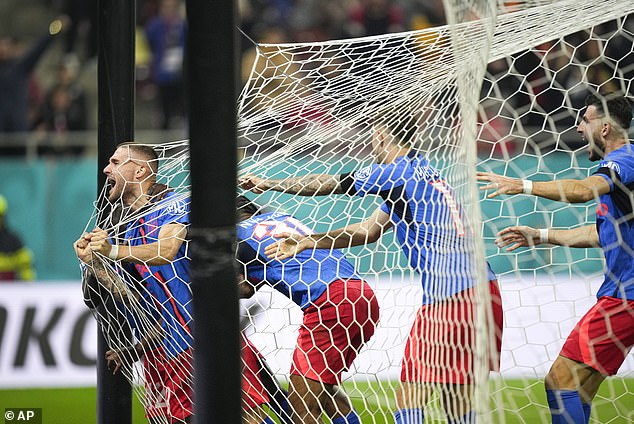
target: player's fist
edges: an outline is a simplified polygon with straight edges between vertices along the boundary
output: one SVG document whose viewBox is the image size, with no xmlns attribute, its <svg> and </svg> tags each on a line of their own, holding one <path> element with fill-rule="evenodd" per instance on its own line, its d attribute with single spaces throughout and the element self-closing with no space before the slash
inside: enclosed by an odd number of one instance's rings
<svg viewBox="0 0 634 424">
<path fill-rule="evenodd" d="M 91 232 L 90 239 L 89 248 L 94 252 L 99 253 L 107 257 L 109 256 L 112 249 L 108 234 L 106 231 L 97 227 Z"/>
<path fill-rule="evenodd" d="M 243 189 L 248 190 L 254 193 L 259 194 L 263 193 L 268 188 L 265 185 L 265 180 L 252 174 L 246 174 L 246 175 L 238 179 L 238 186 Z"/>
<path fill-rule="evenodd" d="M 84 233 L 73 245 L 74 250 L 76 255 L 81 261 L 85 263 L 89 263 L 92 259 L 92 251 L 89 247 L 90 241 L 90 233 Z"/>
</svg>

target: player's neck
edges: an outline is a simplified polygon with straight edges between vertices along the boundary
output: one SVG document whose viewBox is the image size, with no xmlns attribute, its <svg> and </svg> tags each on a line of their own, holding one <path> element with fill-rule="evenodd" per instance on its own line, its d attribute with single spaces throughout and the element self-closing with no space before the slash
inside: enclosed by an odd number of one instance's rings
<svg viewBox="0 0 634 424">
<path fill-rule="evenodd" d="M 149 197 L 148 195 L 144 193 L 140 193 L 133 198 L 131 202 L 128 203 L 128 207 L 132 212 L 136 212 L 137 211 L 146 205 L 149 201 Z"/>
<path fill-rule="evenodd" d="M 612 140 L 606 140 L 605 145 L 605 155 L 606 155 L 619 149 L 627 144 L 629 144 L 629 140 L 620 138 Z"/>
<path fill-rule="evenodd" d="M 385 163 L 393 163 L 399 158 L 403 156 L 405 156 L 409 153 L 410 149 L 409 147 L 398 146 L 394 146 L 394 148 L 390 150 L 386 158 Z"/>
</svg>

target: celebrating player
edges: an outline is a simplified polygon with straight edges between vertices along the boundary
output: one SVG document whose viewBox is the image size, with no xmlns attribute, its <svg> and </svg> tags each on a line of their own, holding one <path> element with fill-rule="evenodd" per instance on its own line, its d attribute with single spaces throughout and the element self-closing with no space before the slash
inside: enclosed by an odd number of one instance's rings
<svg viewBox="0 0 634 424">
<path fill-rule="evenodd" d="M 474 286 L 477 280 L 472 277 L 476 268 L 467 249 L 468 228 L 463 219 L 461 208 L 454 198 L 452 189 L 437 170 L 420 154 L 412 148 L 417 126 L 414 119 L 392 119 L 384 115 L 374 126 L 372 145 L 377 164 L 340 176 L 318 174 L 280 180 L 267 180 L 249 174 L 238 181 L 241 187 L 259 193 L 267 189 L 302 195 L 325 195 L 334 193 L 364 196 L 371 193 L 381 196 L 384 202 L 367 220 L 322 234 L 306 235 L 285 233 L 277 235 L 283 239 L 266 247 L 264 254 L 282 261 L 307 249 L 334 249 L 373 243 L 387 230 L 394 227 L 399 242 L 412 268 L 422 275 L 423 299 L 406 343 L 401 373 L 402 384 L 397 396 L 396 423 L 424 423 L 423 409 L 434 387 L 439 387 L 444 408 L 451 423 L 471 423 L 476 418 L 471 408 L 474 356 L 473 347 L 475 340 Z M 495 276 L 489 268 L 491 310 L 496 326 L 496 352 L 492 352 L 492 369 L 499 369 L 499 355 L 501 347 L 502 316 L 501 301 Z"/>
<path fill-rule="evenodd" d="M 514 179 L 490 173 L 479 173 L 478 180 L 488 182 L 482 190 L 495 190 L 488 197 L 522 193 L 570 203 L 585 203 L 598 197 L 599 203 L 596 210 L 596 224 L 568 230 L 539 229 L 523 226 L 511 227 L 500 231 L 497 243 L 509 251 L 522 247 L 546 243 L 579 248 L 602 247 L 605 257 L 605 271 L 604 280 L 597 294 L 598 301 L 580 320 L 570 334 L 545 379 L 547 395 L 553 423 L 589 423 L 591 403 L 604 379 L 617 372 L 634 343 L 634 269 L 632 266 L 634 242 L 632 191 L 634 184 L 634 150 L 627 139 L 632 117 L 632 104 L 622 96 L 600 98 L 590 94 L 586 99 L 586 110 L 576 130 L 587 141 L 590 161 L 601 161 L 597 172 L 582 180 L 563 180 L 540 182 Z"/>
<path fill-rule="evenodd" d="M 90 265 L 100 283 L 113 288 L 118 294 L 125 293 L 125 287 L 118 286 L 117 278 L 112 276 L 95 255 L 96 253 L 114 260 L 131 269 L 129 274 L 140 276 L 139 282 L 151 294 L 153 303 L 160 309 L 160 322 L 163 336 L 164 370 L 162 374 L 168 418 L 171 423 L 189 423 L 193 412 L 192 395 L 193 387 L 192 374 L 191 293 L 189 285 L 189 268 L 190 260 L 187 254 L 188 201 L 179 197 L 173 192 L 166 193 L 155 203 L 150 193 L 155 184 L 158 171 L 158 157 L 152 147 L 125 142 L 117 148 L 104 170 L 109 185 L 108 200 L 114 204 L 119 202 L 124 209 L 124 215 L 133 217 L 127 225 L 124 238 L 127 243 L 119 245 L 112 244 L 110 234 L 97 227 L 90 233 L 85 233 L 75 244 L 77 255 L 82 262 Z"/>
<path fill-rule="evenodd" d="M 241 195 L 238 199 L 238 259 L 243 266 L 245 279 L 240 285 L 240 291 L 246 297 L 253 294 L 262 283 L 267 283 L 288 297 L 302 309 L 304 315 L 292 361 L 289 394 L 292 418 L 295 423 L 321 423 L 321 414 L 326 413 L 334 424 L 345 424 L 359 423 L 359 418 L 347 397 L 340 388 L 342 372 L 349 368 L 361 348 L 374 334 L 379 315 L 378 302 L 370 286 L 357 275 L 353 266 L 339 250 L 327 251 L 321 250 L 307 251 L 291 259 L 277 260 L 263 253 L 266 248 L 277 241 L 273 236 L 282 232 L 310 234 L 310 230 L 296 219 L 288 215 L 277 213 L 257 214 L 258 208 L 247 199 Z"/>
</svg>

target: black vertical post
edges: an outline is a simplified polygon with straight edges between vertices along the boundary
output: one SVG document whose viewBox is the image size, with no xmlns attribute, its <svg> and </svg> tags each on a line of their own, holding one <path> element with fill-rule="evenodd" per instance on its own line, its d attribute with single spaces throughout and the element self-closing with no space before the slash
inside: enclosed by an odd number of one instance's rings
<svg viewBox="0 0 634 424">
<path fill-rule="evenodd" d="M 239 424 L 241 408 L 240 356 L 237 287 L 235 279 L 233 244 L 235 236 L 236 154 L 236 114 L 237 68 L 234 0 L 221 0 L 211 1 L 187 0 L 188 32 L 186 62 L 186 81 L 188 93 L 192 196 L 191 201 L 191 235 L 192 281 L 195 330 L 195 422 L 199 424 L 219 423 L 226 424 Z"/>
<path fill-rule="evenodd" d="M 99 0 L 99 12 L 98 90 L 98 196 L 105 182 L 105 178 L 101 172 L 119 142 L 133 140 L 134 128 L 134 100 L 135 0 Z M 132 393 L 131 386 L 121 371 L 114 375 L 107 367 L 105 353 L 108 347 L 101 329 L 99 329 L 98 340 L 97 381 L 97 423 L 102 424 L 130 424 L 132 420 Z"/>
</svg>

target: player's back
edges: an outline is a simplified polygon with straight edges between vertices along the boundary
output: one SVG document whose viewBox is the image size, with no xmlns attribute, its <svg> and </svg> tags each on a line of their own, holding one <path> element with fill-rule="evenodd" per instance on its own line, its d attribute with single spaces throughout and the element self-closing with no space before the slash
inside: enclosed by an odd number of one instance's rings
<svg viewBox="0 0 634 424">
<path fill-rule="evenodd" d="M 411 267 L 422 275 L 423 295 L 423 304 L 438 301 L 470 287 L 474 284 L 472 256 L 467 239 L 473 235 L 462 209 L 454 196 L 454 190 L 425 157 L 415 152 L 411 152 L 406 156 L 398 157 L 394 163 L 373 165 L 358 172 L 354 175 L 356 192 L 362 196 L 367 193 L 381 196 L 384 200 L 381 209 L 390 216 L 398 240 Z"/>
<path fill-rule="evenodd" d="M 631 253 L 634 248 L 634 223 L 633 202 L 630 195 L 634 189 L 634 148 L 628 144 L 608 154 L 600 164 L 597 173 L 601 174 L 607 178 L 612 187 L 612 191 L 600 196 L 600 202 L 596 210 L 596 223 L 600 243 L 604 251 L 606 262 L 606 273 L 604 283 L 598 292 L 597 297 L 605 296 L 626 297 L 634 300 L 634 269 L 631 265 Z"/>
<path fill-rule="evenodd" d="M 290 215 L 278 213 L 268 213 L 254 216 L 238 224 L 237 231 L 237 237 L 240 242 L 238 248 L 238 259 L 247 267 L 247 277 L 255 282 L 265 281 L 279 291 L 291 299 L 303 309 L 319 298 L 331 282 L 340 279 L 360 279 L 352 265 L 340 250 L 319 249 L 302 251 L 294 257 L 283 260 L 268 258 L 264 255 L 264 248 L 280 240 L 274 236 L 283 233 L 293 233 L 303 235 L 311 234 L 312 230 Z"/>
</svg>

